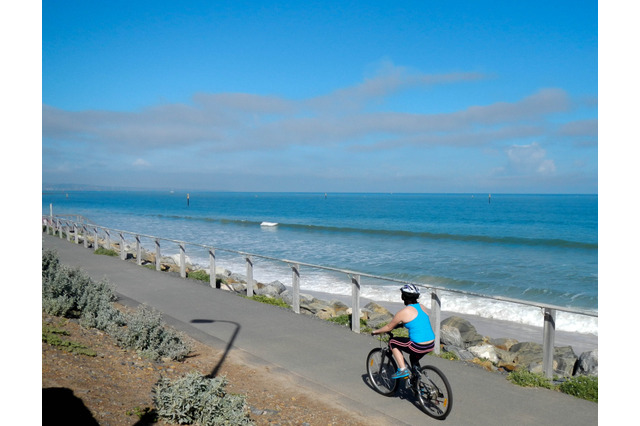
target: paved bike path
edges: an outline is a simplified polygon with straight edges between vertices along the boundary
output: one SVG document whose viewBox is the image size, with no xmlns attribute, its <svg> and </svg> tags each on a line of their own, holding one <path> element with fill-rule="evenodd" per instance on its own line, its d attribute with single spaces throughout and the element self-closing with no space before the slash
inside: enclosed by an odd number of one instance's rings
<svg viewBox="0 0 640 426">
<path fill-rule="evenodd" d="M 108 279 L 125 302 L 132 304 L 144 303 L 162 311 L 168 324 L 215 348 L 227 351 L 226 357 L 243 357 L 246 361 L 269 366 L 273 374 L 284 374 L 300 385 L 321 393 L 335 403 L 359 414 L 372 424 L 434 424 L 439 422 L 422 413 L 409 399 L 381 396 L 369 387 L 366 380 L 365 358 L 369 351 L 380 344 L 374 337 L 354 333 L 342 327 L 304 315 L 247 300 L 222 290 L 213 289 L 206 285 L 171 274 L 157 272 L 117 258 L 92 254 L 93 250 L 43 233 L 42 247 L 56 250 L 62 264 L 84 269 L 94 280 Z M 521 388 L 510 383 L 502 375 L 485 371 L 477 367 L 428 356 L 427 361 L 435 365 L 445 373 L 451 383 L 454 400 L 452 412 L 443 423 L 450 425 L 525 425 L 554 424 L 583 426 L 597 424 L 597 404 L 545 389 Z"/>
</svg>

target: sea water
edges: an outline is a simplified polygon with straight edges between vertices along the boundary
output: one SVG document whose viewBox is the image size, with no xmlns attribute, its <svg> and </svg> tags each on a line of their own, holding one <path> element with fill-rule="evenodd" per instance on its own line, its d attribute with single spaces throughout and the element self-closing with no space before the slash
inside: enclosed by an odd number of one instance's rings
<svg viewBox="0 0 640 426">
<path fill-rule="evenodd" d="M 78 214 L 101 226 L 225 249 L 407 281 L 448 289 L 572 308 L 598 313 L 598 228 L 597 195 L 424 194 L 322 193 L 256 193 L 144 191 L 92 191 L 46 192 L 42 194 L 42 214 L 49 215 L 51 205 L 55 215 Z M 542 309 L 446 291 L 441 296 L 443 310 L 464 313 L 534 325 L 542 325 Z M 343 295 L 351 294 L 351 282 L 347 274 L 302 266 L 300 289 Z M 266 283 L 276 280 L 291 286 L 291 270 L 288 264 L 255 258 L 254 279 Z M 557 330 L 597 334 L 597 317 L 557 312 Z M 362 296 L 373 300 L 398 301 L 398 284 L 365 277 L 362 281 Z M 244 274 L 246 260 L 236 253 L 216 250 L 217 265 Z M 189 260 L 208 269 L 208 252 L 187 245 Z M 177 247 L 163 248 L 163 254 L 178 253 Z M 150 239 L 142 244 L 149 250 L 155 250 Z M 264 222 L 278 223 L 274 226 L 260 226 Z"/>
</svg>

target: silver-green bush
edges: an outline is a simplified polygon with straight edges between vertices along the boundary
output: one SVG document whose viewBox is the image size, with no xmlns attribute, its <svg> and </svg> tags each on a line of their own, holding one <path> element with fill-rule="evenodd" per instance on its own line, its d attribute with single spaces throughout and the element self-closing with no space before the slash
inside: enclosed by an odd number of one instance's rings
<svg viewBox="0 0 640 426">
<path fill-rule="evenodd" d="M 116 300 L 115 292 L 106 281 L 95 283 L 85 272 L 78 268 L 71 268 L 65 265 L 60 265 L 54 252 L 48 251 L 43 254 L 42 287 L 42 300 L 43 310 L 49 314 L 58 316 L 79 318 L 81 323 L 84 327 L 105 330 L 123 325 L 124 321 L 122 314 L 111 303 Z"/>
<path fill-rule="evenodd" d="M 187 343 L 182 339 L 182 334 L 170 328 L 166 327 L 162 319 L 160 312 L 153 308 L 141 305 L 133 314 L 127 315 L 126 322 L 127 326 L 122 328 L 116 333 L 115 337 L 124 348 L 137 350 L 141 354 L 154 360 L 158 360 L 165 357 L 176 360 L 181 360 L 189 353 L 191 349 Z"/>
<path fill-rule="evenodd" d="M 226 377 L 210 378 L 194 372 L 173 381 L 162 377 L 157 383 L 153 391 L 153 398 L 158 417 L 173 423 L 184 424 L 196 424 L 205 426 L 214 425 L 249 425 L 254 424 L 249 417 L 248 409 L 245 396 L 228 394 L 225 389 L 227 382 Z"/>
</svg>

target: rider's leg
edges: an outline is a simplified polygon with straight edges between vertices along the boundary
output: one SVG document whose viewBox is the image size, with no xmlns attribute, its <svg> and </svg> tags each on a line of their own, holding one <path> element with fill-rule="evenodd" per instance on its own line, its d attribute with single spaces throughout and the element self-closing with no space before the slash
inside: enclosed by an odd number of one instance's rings
<svg viewBox="0 0 640 426">
<path fill-rule="evenodd" d="M 400 370 L 404 370 L 406 367 L 403 355 L 398 347 L 393 347 L 392 350 L 392 354 L 394 358 L 396 361 L 397 365 Z"/>
</svg>

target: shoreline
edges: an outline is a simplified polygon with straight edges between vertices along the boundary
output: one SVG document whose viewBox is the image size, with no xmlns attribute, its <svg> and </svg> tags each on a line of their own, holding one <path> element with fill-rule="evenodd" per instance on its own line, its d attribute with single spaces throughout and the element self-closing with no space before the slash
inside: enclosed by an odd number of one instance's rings
<svg viewBox="0 0 640 426">
<path fill-rule="evenodd" d="M 450 311 L 441 311 L 441 321 L 452 316 L 457 316 L 467 320 L 474 326 L 479 334 L 492 338 L 512 338 L 522 342 L 528 342 L 543 343 L 543 326 L 535 326 L 497 319 L 486 318 L 475 315 L 459 313 Z M 584 352 L 598 349 L 598 335 L 556 330 L 555 335 L 555 347 L 571 346 L 577 356 Z M 338 300 L 351 307 L 351 296 L 340 295 L 310 290 L 302 289 L 299 291 L 325 301 Z M 360 304 L 361 309 L 370 302 L 374 302 L 384 307 L 394 314 L 405 305 L 401 302 L 379 301 L 361 297 Z M 422 302 L 430 311 L 430 300 L 426 303 Z"/>
</svg>

